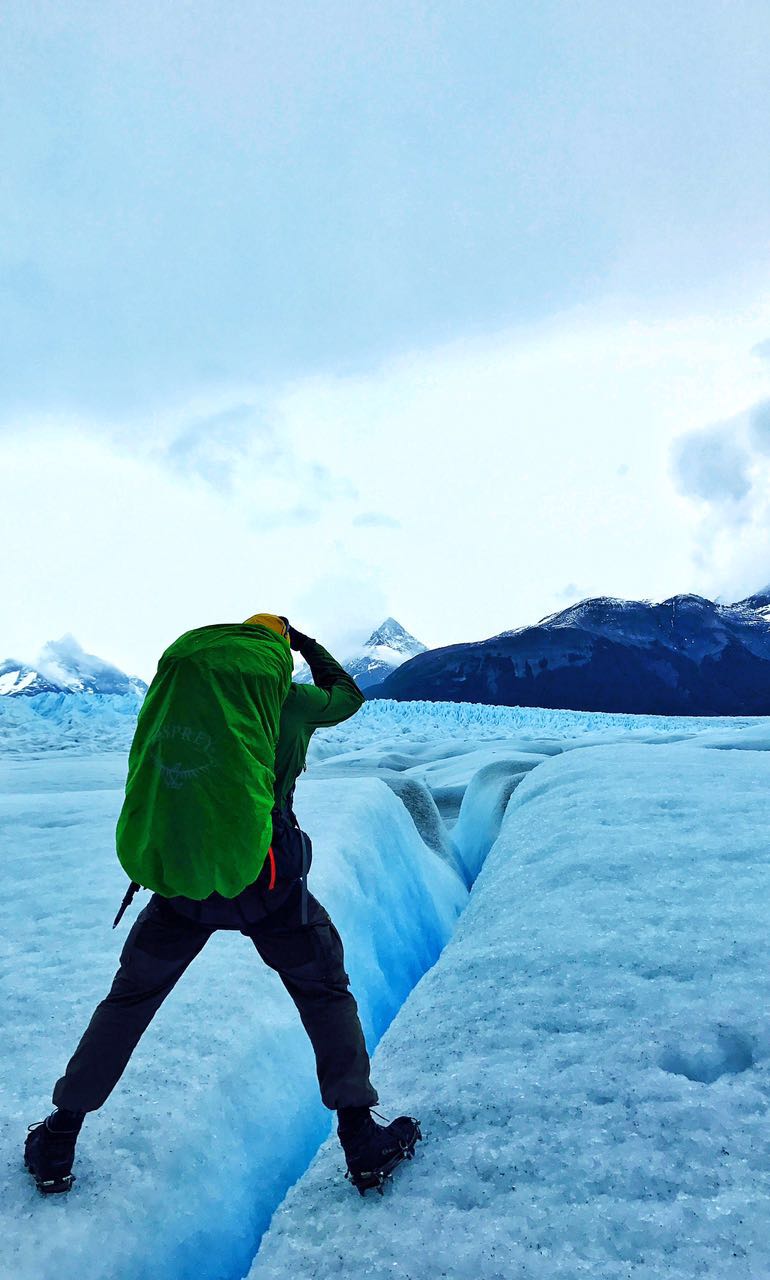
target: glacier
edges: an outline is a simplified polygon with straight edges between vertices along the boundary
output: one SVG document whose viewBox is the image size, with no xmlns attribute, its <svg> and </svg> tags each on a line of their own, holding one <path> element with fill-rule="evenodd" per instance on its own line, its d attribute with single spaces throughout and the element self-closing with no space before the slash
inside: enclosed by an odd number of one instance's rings
<svg viewBox="0 0 770 1280">
<path fill-rule="evenodd" d="M 449 704 L 368 703 L 348 725 L 316 734 L 296 805 L 316 848 L 310 886 L 338 922 L 385 1112 L 419 1114 L 426 1138 L 383 1197 L 359 1198 L 342 1179 L 343 1159 L 317 1095 L 312 1054 L 281 984 L 240 936 L 218 934 L 188 972 L 152 1025 L 109 1103 L 86 1121 L 78 1152 L 75 1189 L 54 1203 L 41 1199 L 19 1165 L 24 1126 L 46 1113 L 52 1085 L 114 972 L 121 936 L 109 927 L 125 883 L 112 853 L 132 717 L 93 696 L 69 695 L 66 714 L 51 694 L 0 707 L 0 827 L 8 889 L 0 905 L 0 985 L 7 1023 L 0 1072 L 7 1190 L 1 1212 L 0 1268 L 20 1280 L 112 1280 L 309 1276 L 483 1277 L 758 1277 L 770 1273 L 766 1114 L 770 1036 L 762 958 L 770 882 L 766 850 L 770 721 L 657 718 Z"/>
<path fill-rule="evenodd" d="M 770 864 L 764 837 L 770 815 L 770 757 L 766 751 L 714 752 L 691 745 L 629 744 L 594 746 L 560 755 L 529 774 L 515 792 L 456 932 L 436 965 L 415 988 L 379 1046 L 373 1067 L 384 1096 L 421 1118 L 425 1134 L 421 1150 L 382 1199 L 340 1196 L 338 1151 L 328 1142 L 274 1216 L 248 1280 L 288 1280 L 289 1276 L 422 1280 L 519 1280 L 584 1277 L 690 1280 L 697 1276 L 756 1278 L 770 1274 L 770 1148 L 766 1131 L 770 1085 L 770 976 L 765 962 Z"/>
<path fill-rule="evenodd" d="M 15 1178 L 1 1215 L 0 1274 L 80 1280 L 81 1273 L 144 1277 L 229 1276 L 246 1263 L 282 1192 L 298 1176 L 329 1127 L 330 1116 L 318 1099 L 313 1056 L 299 1020 L 276 975 L 259 963 L 247 939 L 222 932 L 212 940 L 160 1011 L 107 1107 L 87 1119 L 79 1150 L 76 1190 L 66 1206 L 54 1205 L 45 1237 L 29 1231 L 28 1217 L 41 1209 L 25 1179 Z M 13 892 L 0 903 L 0 988 L 6 1013 L 6 1042 L 14 1047 L 0 1062 L 0 1088 L 4 1101 L 4 1154 L 10 1169 L 18 1164 L 18 1141 L 32 1105 L 46 1110 L 54 1077 L 66 1063 L 95 1004 L 107 990 L 117 963 L 118 936 L 109 925 L 126 882 L 111 853 L 122 790 L 105 784 L 116 771 L 97 756 L 80 760 L 77 790 L 70 758 L 60 787 L 36 785 L 41 762 L 17 762 L 0 774 L 0 833 Z M 315 838 L 311 888 L 329 908 L 345 939 L 346 960 L 369 1046 L 373 1046 L 421 974 L 434 962 L 468 896 L 462 882 L 420 839 L 403 806 L 381 781 L 367 778 L 304 785 L 296 810 Z"/>
</svg>

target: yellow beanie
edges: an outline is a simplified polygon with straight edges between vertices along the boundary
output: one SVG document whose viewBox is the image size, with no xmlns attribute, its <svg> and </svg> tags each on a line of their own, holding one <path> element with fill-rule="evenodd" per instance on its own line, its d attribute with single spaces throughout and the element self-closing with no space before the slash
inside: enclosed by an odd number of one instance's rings
<svg viewBox="0 0 770 1280">
<path fill-rule="evenodd" d="M 268 613 L 259 613 L 249 617 L 245 620 L 245 624 L 262 625 L 276 632 L 283 637 L 288 639 L 288 627 L 283 618 L 279 616 Z"/>
</svg>

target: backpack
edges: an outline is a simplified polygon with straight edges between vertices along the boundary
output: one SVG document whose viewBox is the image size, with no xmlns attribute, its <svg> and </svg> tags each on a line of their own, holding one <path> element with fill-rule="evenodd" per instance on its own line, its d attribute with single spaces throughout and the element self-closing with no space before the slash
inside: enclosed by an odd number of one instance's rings
<svg viewBox="0 0 770 1280">
<path fill-rule="evenodd" d="M 297 886 L 301 884 L 301 923 L 308 924 L 307 877 L 312 861 L 312 840 L 301 829 L 292 810 L 275 808 L 272 815 L 273 835 L 267 858 L 256 880 L 234 898 L 226 898 L 216 892 L 201 902 L 181 895 L 167 899 L 173 910 L 198 924 L 214 928 L 247 930 L 283 908 Z M 139 886 L 132 883 L 123 901 L 113 926 L 117 925 Z"/>
<path fill-rule="evenodd" d="M 250 624 L 217 624 L 186 632 L 165 651 L 141 708 L 130 752 L 125 798 L 116 829 L 117 855 L 132 882 L 167 897 L 181 895 L 200 901 L 215 892 L 231 899 L 258 878 L 271 846 L 275 751 L 282 705 L 291 684 L 292 661 L 288 640 L 265 626 Z"/>
</svg>

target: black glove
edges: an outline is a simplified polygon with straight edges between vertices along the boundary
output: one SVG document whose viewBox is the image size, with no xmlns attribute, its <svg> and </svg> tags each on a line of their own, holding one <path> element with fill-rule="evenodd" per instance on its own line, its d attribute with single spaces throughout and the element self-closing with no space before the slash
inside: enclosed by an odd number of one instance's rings
<svg viewBox="0 0 770 1280">
<path fill-rule="evenodd" d="M 308 642 L 312 642 L 312 638 L 299 631 L 289 623 L 288 636 L 291 649 L 301 652 L 304 646 Z"/>
</svg>

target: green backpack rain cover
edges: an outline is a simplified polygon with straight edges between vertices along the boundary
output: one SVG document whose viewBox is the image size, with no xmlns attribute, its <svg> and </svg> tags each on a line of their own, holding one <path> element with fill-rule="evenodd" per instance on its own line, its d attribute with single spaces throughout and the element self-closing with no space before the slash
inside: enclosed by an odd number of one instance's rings
<svg viewBox="0 0 770 1280">
<path fill-rule="evenodd" d="M 252 624 L 217 624 L 186 632 L 165 651 L 141 708 L 129 757 L 125 799 L 116 828 L 118 860 L 133 881 L 166 897 L 182 895 L 201 901 L 214 891 L 233 898 L 258 877 L 271 843 L 275 751 L 282 705 L 291 684 L 292 660 L 288 641 L 266 626 Z"/>
</svg>

